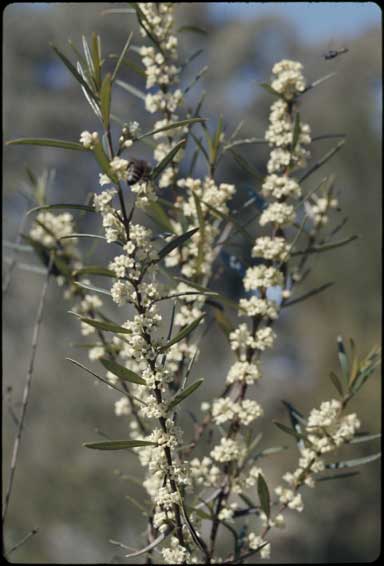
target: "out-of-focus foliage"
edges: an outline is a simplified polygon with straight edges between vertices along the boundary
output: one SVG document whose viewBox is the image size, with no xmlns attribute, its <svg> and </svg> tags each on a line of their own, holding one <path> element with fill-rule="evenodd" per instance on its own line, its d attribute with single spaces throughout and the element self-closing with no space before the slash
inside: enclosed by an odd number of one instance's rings
<svg viewBox="0 0 384 566">
<path fill-rule="evenodd" d="M 231 131 L 244 119 L 241 137 L 264 136 L 271 98 L 258 84 L 268 79 L 272 64 L 283 57 L 302 61 L 309 82 L 335 70 L 336 76 L 304 96 L 301 111 L 315 136 L 333 132 L 347 134 L 347 144 L 325 168 L 336 173 L 336 187 L 340 203 L 349 221 L 342 234 L 359 234 L 359 239 L 345 248 L 319 255 L 305 288 L 316 287 L 328 281 L 336 281 L 335 287 L 304 303 L 287 310 L 278 323 L 278 346 L 265 366 L 265 380 L 259 388 L 267 419 L 277 412 L 281 398 L 291 399 L 304 412 L 330 396 L 329 370 L 337 368 L 336 335 L 353 336 L 363 354 L 380 340 L 380 241 L 381 227 L 380 114 L 380 28 L 374 28 L 348 42 L 349 53 L 327 63 L 321 56 L 327 45 L 301 45 L 291 25 L 275 17 L 216 25 L 208 19 L 205 4 L 180 4 L 179 23 L 204 27 L 206 34 L 184 32 L 183 54 L 205 49 L 192 63 L 184 87 L 205 64 L 210 68 L 200 82 L 207 92 L 204 115 L 223 116 L 226 130 Z M 84 562 L 109 561 L 117 549 L 107 542 L 112 537 L 135 547 L 139 532 L 145 528 L 145 521 L 124 496 L 144 494 L 117 473 L 135 475 L 139 469 L 135 459 L 124 453 L 101 457 L 83 449 L 80 443 L 94 438 L 97 426 L 114 438 L 123 434 L 126 423 L 113 416 L 114 393 L 95 385 L 63 360 L 74 351 L 70 343 L 78 341 L 78 327 L 67 313 L 59 289 L 51 288 L 43 326 L 30 407 L 7 525 L 7 541 L 10 546 L 36 525 L 41 531 L 13 556 L 19 562 Z M 42 5 L 12 4 L 4 13 L 4 139 L 35 136 L 77 140 L 81 131 L 97 129 L 97 121 L 77 85 L 48 45 L 50 41 L 64 49 L 69 36 L 80 47 L 81 37 L 95 31 L 102 35 L 104 52 L 119 54 L 131 30 L 135 31 L 134 42 L 141 41 L 133 15 L 100 15 L 110 4 L 67 4 Z M 307 498 L 306 517 L 292 516 L 272 559 L 283 561 L 288 545 L 292 562 L 372 561 L 379 549 L 378 463 L 363 468 L 361 475 L 342 482 L 326 482 Z M 81 153 L 42 148 L 6 147 L 4 155 L 4 236 L 14 241 L 21 216 L 28 206 L 19 189 L 25 190 L 24 166 L 29 165 L 38 175 L 46 167 L 56 169 L 56 181 L 48 197 L 50 201 L 84 202 L 88 193 L 96 189 L 97 171 Z M 12 386 L 12 400 L 20 400 L 30 346 L 32 325 L 41 281 L 40 276 L 15 270 L 5 305 L 5 359 L 4 387 Z M 213 391 L 217 391 L 228 361 L 223 354 L 225 345 L 220 333 L 213 333 L 201 354 L 197 374 L 208 376 Z M 139 100 L 116 87 L 112 112 L 126 121 L 134 119 L 151 128 Z M 379 410 L 378 378 L 362 392 L 360 413 L 364 430 L 377 431 Z M 246 188 L 254 183 L 228 154 L 218 172 L 222 180 Z M 264 172 L 267 150 L 260 145 L 249 145 L 243 153 L 254 167 Z M 223 264 L 218 267 L 227 293 L 239 293 L 240 278 Z M 5 406 L 4 467 L 6 472 L 14 434 L 13 424 Z M 266 472 L 271 481 L 278 481 L 282 463 L 287 457 L 285 453 L 275 456 Z M 333 146 L 333 141 L 318 141 L 313 149 L 316 158 Z M 125 66 L 121 76 L 140 87 L 140 80 Z M 308 181 L 313 188 L 326 173 L 323 169 Z M 197 100 L 200 83 L 190 91 L 190 101 Z M 280 444 L 286 441 L 277 430 L 272 438 Z M 84 231 L 91 231 L 83 220 Z M 292 449 L 292 465 L 296 457 Z"/>
</svg>

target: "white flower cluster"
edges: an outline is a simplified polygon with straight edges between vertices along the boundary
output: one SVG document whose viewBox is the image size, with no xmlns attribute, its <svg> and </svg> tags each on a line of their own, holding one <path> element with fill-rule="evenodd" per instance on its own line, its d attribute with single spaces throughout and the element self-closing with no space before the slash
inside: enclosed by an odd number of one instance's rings
<svg viewBox="0 0 384 566">
<path fill-rule="evenodd" d="M 330 198 L 326 196 L 319 196 L 313 195 L 311 198 L 311 202 L 305 201 L 305 209 L 307 214 L 312 220 L 315 228 L 323 226 L 327 224 L 329 219 L 328 216 L 328 212 L 332 209 L 337 209 L 339 205 L 337 198 Z"/>
<path fill-rule="evenodd" d="M 225 422 L 231 421 L 236 418 L 241 424 L 248 425 L 263 414 L 263 411 L 260 405 L 255 401 L 247 399 L 237 402 L 233 401 L 229 397 L 225 398 L 221 398 L 214 401 L 212 405 L 212 415 L 213 419 L 216 424 L 222 424 Z"/>
<path fill-rule="evenodd" d="M 273 65 L 272 72 L 275 77 L 270 86 L 278 93 L 283 95 L 288 100 L 292 99 L 299 93 L 304 92 L 306 84 L 302 72 L 303 66 L 301 63 L 289 60 L 283 60 Z"/>
<path fill-rule="evenodd" d="M 265 137 L 272 149 L 270 154 L 270 158 L 267 165 L 268 173 L 280 175 L 286 168 L 304 167 L 309 156 L 309 151 L 305 148 L 311 143 L 310 126 L 300 121 L 297 125 L 292 119 L 292 102 L 305 88 L 305 82 L 302 72 L 302 64 L 292 61 L 284 60 L 272 67 L 275 78 L 271 84 L 272 88 L 282 96 L 272 105 L 270 115 L 270 123 Z"/>
<path fill-rule="evenodd" d="M 89 131 L 83 131 L 80 136 L 80 142 L 83 146 L 84 148 L 89 149 L 93 149 L 95 146 L 99 141 L 99 137 L 97 132 L 90 133 Z"/>
<path fill-rule="evenodd" d="M 236 351 L 241 362 L 245 362 L 248 350 L 250 348 L 254 350 L 259 350 L 263 351 L 272 347 L 276 336 L 271 327 L 266 326 L 256 331 L 256 335 L 252 336 L 246 324 L 242 323 L 233 331 L 229 335 L 231 349 Z"/>
<path fill-rule="evenodd" d="M 55 248 L 59 246 L 63 253 L 71 254 L 77 241 L 77 238 L 66 238 L 61 240 L 64 236 L 69 236 L 74 233 L 74 221 L 73 217 L 70 213 L 66 213 L 55 215 L 48 211 L 43 211 L 38 214 L 35 221 L 32 226 L 29 234 L 32 239 L 40 243 L 47 248 Z"/>
<path fill-rule="evenodd" d="M 341 402 L 336 399 L 322 403 L 319 409 L 313 409 L 309 415 L 305 429 L 306 437 L 304 443 L 300 448 L 300 456 L 297 469 L 293 472 L 286 473 L 283 478 L 289 487 L 278 486 L 275 490 L 281 503 L 300 512 L 304 509 L 302 497 L 298 490 L 303 484 L 314 488 L 315 482 L 313 475 L 325 470 L 325 464 L 321 457 L 324 454 L 335 450 L 344 444 L 350 442 L 360 427 L 360 422 L 355 414 L 343 416 L 342 412 L 343 408 Z"/>
<path fill-rule="evenodd" d="M 243 282 L 245 290 L 249 291 L 259 289 L 259 288 L 266 289 L 273 286 L 281 286 L 283 283 L 283 274 L 277 269 L 273 267 L 268 267 L 265 265 L 261 265 L 253 267 L 247 269 Z"/>
<path fill-rule="evenodd" d="M 178 540 L 175 536 L 172 536 L 170 540 L 170 545 L 162 548 L 162 551 L 161 551 L 165 564 L 186 564 L 189 557 L 189 553 L 185 548 L 181 546 Z"/>
<path fill-rule="evenodd" d="M 183 95 L 180 89 L 174 87 L 178 82 L 178 77 L 180 70 L 175 63 L 177 56 L 177 37 L 173 34 L 174 20 L 174 3 L 140 3 L 140 8 L 145 17 L 145 24 L 152 37 L 156 38 L 158 45 L 141 47 L 140 52 L 145 69 L 147 90 L 158 86 L 157 92 L 147 94 L 145 102 L 146 110 L 151 113 L 161 112 L 165 117 L 154 124 L 154 129 L 158 129 L 178 120 L 176 110 L 183 102 Z M 179 134 L 179 129 L 170 129 L 157 135 L 157 139 L 162 138 L 155 150 L 154 156 L 157 162 L 162 160 L 176 144 L 176 139 Z M 172 184 L 175 178 L 176 169 L 174 164 L 183 157 L 180 150 L 171 164 L 163 172 L 159 181 L 159 187 L 163 188 Z M 146 36 L 146 31 L 142 29 L 142 34 Z"/>
</svg>

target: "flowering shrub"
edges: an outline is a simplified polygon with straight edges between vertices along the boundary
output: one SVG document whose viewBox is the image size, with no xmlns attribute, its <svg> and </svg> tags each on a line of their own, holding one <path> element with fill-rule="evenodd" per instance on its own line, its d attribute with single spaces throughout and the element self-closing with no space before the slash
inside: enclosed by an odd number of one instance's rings
<svg viewBox="0 0 384 566">
<path fill-rule="evenodd" d="M 21 139 L 10 143 L 31 143 L 81 151 L 95 157 L 100 167 L 99 188 L 90 205 L 66 205 L 98 216 L 103 235 L 78 234 L 73 214 L 52 212 L 63 204 L 40 205 L 26 240 L 51 270 L 79 322 L 80 333 L 94 341 L 88 348 L 89 360 L 100 365 L 95 371 L 70 361 L 120 393 L 114 408 L 117 417 L 128 417 L 128 439 L 84 443 L 87 448 L 103 451 L 128 449 L 135 452 L 144 471 L 142 484 L 151 500 L 148 516 L 148 539 L 141 550 L 126 555 L 132 557 L 147 555 L 148 563 L 185 564 L 240 563 L 253 556 L 271 557 L 270 530 L 285 527 L 286 510 L 304 511 L 303 486 L 316 487 L 317 480 L 337 469 L 368 462 L 378 455 L 359 461 L 330 461 L 324 457 L 346 444 L 370 440 L 372 436 L 359 432 L 361 422 L 355 413 L 348 413 L 348 405 L 378 365 L 379 355 L 375 348 L 364 360 L 347 354 L 342 340 L 338 340 L 342 376 L 332 375 L 338 398 L 325 401 L 305 418 L 293 405 L 286 403 L 292 426 L 274 423 L 294 439 L 299 453 L 296 470 L 283 474 L 283 485 L 271 486 L 259 464 L 269 450 L 258 450 L 259 432 L 264 426 L 262 404 L 253 398 L 262 375 L 262 354 L 274 346 L 281 310 L 322 290 L 294 297 L 313 253 L 346 245 L 355 238 L 334 241 L 335 230 L 325 231 L 339 205 L 333 193 L 332 177 L 327 177 L 313 190 L 305 192 L 301 183 L 341 147 L 341 143 L 319 163 L 311 164 L 311 131 L 298 112 L 301 97 L 309 91 L 301 63 L 284 59 L 273 66 L 271 83 L 264 85 L 274 98 L 264 141 L 271 149 L 259 193 L 235 212 L 231 203 L 238 189 L 232 184 L 218 180 L 217 165 L 235 145 L 251 142 L 226 136 L 221 118 L 213 135 L 209 131 L 199 102 L 196 108 L 188 108 L 185 92 L 179 86 L 183 65 L 179 62 L 172 3 L 142 3 L 134 5 L 145 45 L 138 49 L 145 78 L 145 110 L 157 116 L 152 130 L 143 134 L 137 121 L 122 124 L 115 140 L 112 129 L 111 94 L 115 84 L 131 91 L 130 85 L 117 80 L 120 65 L 131 46 L 131 35 L 113 72 L 102 77 L 103 63 L 99 38 L 95 37 L 90 50 L 86 44 L 84 56 L 74 65 L 55 47 L 56 51 L 80 84 L 101 125 L 99 132 L 79 131 L 79 142 Z M 204 387 L 202 379 L 193 381 L 193 371 L 205 325 L 210 318 L 222 327 L 234 359 L 223 378 L 224 388 L 217 397 L 204 403 L 192 439 L 182 430 L 177 417 L 197 388 Z M 217 259 L 232 236 L 240 234 L 251 243 L 251 262 L 243 275 L 243 295 L 237 304 L 214 289 L 212 277 Z M 84 266 L 77 243 L 81 237 L 102 238 L 115 255 L 107 266 Z M 131 158 L 126 152 L 148 137 L 153 141 L 153 165 Z M 261 234 L 255 240 L 239 219 L 242 210 L 252 205 L 257 216 Z M 187 176 L 180 175 L 186 144 L 195 144 L 196 152 Z M 105 300 L 115 304 L 126 320 L 121 325 L 102 313 Z M 218 534 L 225 529 L 234 540 L 233 550 L 222 555 L 218 545 Z M 154 218 L 162 232 L 156 232 L 138 222 L 138 208 Z M 207 452 L 198 457 L 193 454 L 203 435 L 210 433 L 212 440 Z M 205 176 L 194 176 L 194 164 L 198 155 L 206 161 Z M 103 276 L 111 284 L 100 289 L 90 282 L 93 276 Z M 199 128 L 205 134 L 206 146 L 193 133 Z M 166 316 L 159 306 L 162 301 L 170 305 Z"/>
</svg>

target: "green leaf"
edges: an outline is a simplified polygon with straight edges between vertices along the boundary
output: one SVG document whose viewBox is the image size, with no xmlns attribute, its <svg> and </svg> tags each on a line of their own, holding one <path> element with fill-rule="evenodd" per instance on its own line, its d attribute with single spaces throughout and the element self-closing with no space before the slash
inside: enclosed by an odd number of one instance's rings
<svg viewBox="0 0 384 566">
<path fill-rule="evenodd" d="M 87 66 L 88 75 L 90 79 L 90 83 L 93 83 L 96 88 L 95 75 L 95 69 L 93 59 L 85 36 L 83 34 L 82 39 L 83 49 Z"/>
<path fill-rule="evenodd" d="M 170 151 L 156 166 L 152 171 L 150 176 L 152 180 L 157 179 L 163 171 L 172 161 L 181 148 L 185 146 L 186 142 L 186 139 L 183 139 L 174 146 Z"/>
<path fill-rule="evenodd" d="M 133 32 L 131 32 L 128 37 L 127 41 L 125 44 L 116 64 L 115 68 L 112 75 L 111 80 L 112 84 L 114 82 L 119 71 L 120 67 L 129 48 L 133 36 Z"/>
<path fill-rule="evenodd" d="M 300 114 L 298 111 L 295 116 L 295 120 L 293 134 L 291 148 L 291 152 L 293 153 L 298 143 L 301 130 L 300 118 Z"/>
<path fill-rule="evenodd" d="M 381 457 L 381 452 L 375 454 L 360 458 L 326 464 L 326 469 L 337 469 L 348 468 L 367 464 L 376 460 Z"/>
<path fill-rule="evenodd" d="M 270 496 L 268 487 L 266 482 L 262 474 L 258 474 L 257 489 L 261 507 L 268 519 L 270 516 Z"/>
<path fill-rule="evenodd" d="M 108 158 L 101 143 L 99 142 L 94 145 L 93 153 L 103 172 L 105 174 L 115 183 L 119 182 L 117 179 L 112 173 L 110 167 L 110 163 Z"/>
<path fill-rule="evenodd" d="M 99 360 L 106 369 L 121 379 L 125 381 L 142 385 L 146 385 L 146 381 L 134 372 L 115 362 L 105 358 L 100 358 Z"/>
<path fill-rule="evenodd" d="M 209 158 L 208 154 L 206 150 L 202 144 L 201 140 L 194 135 L 193 132 L 190 132 L 190 134 L 197 147 L 197 148 L 202 154 L 205 158 L 207 162 L 208 164 L 209 162 Z"/>
<path fill-rule="evenodd" d="M 268 83 L 260 83 L 260 86 L 270 94 L 271 94 L 280 98 L 281 97 L 280 93 L 279 93 L 272 88 Z"/>
<path fill-rule="evenodd" d="M 362 443 L 381 438 L 381 433 L 371 434 L 365 434 L 361 433 L 354 437 L 349 443 L 352 444 Z"/>
<path fill-rule="evenodd" d="M 66 235 L 59 238 L 60 241 L 65 239 L 78 238 L 85 238 L 100 239 L 106 241 L 106 238 L 103 236 L 95 234 L 79 233 L 74 233 L 70 235 Z"/>
<path fill-rule="evenodd" d="M 90 151 L 81 144 L 77 142 L 73 142 L 54 139 L 46 138 L 18 138 L 20 139 L 11 140 L 5 143 L 8 145 L 30 145 L 48 147 L 53 147 L 63 149 L 82 151 Z"/>
<path fill-rule="evenodd" d="M 198 245 L 198 252 L 196 260 L 196 274 L 199 275 L 201 274 L 201 269 L 204 258 L 204 247 L 205 227 L 205 223 L 201 205 L 200 200 L 194 192 L 191 192 L 195 203 L 199 225 L 199 231 L 200 235 Z"/>
<path fill-rule="evenodd" d="M 241 233 L 249 240 L 253 242 L 254 242 L 254 237 L 251 236 L 248 231 L 244 228 L 240 222 L 236 220 L 233 216 L 224 213 L 220 211 L 216 208 L 204 201 L 204 200 L 200 199 L 203 204 L 216 215 L 220 218 L 230 223 L 234 224 Z"/>
<path fill-rule="evenodd" d="M 180 33 L 187 32 L 191 32 L 200 34 L 205 35 L 208 33 L 207 30 L 204 29 L 198 26 L 192 25 L 185 25 L 180 27 L 179 27 L 177 31 Z"/>
<path fill-rule="evenodd" d="M 338 377 L 334 372 L 330 372 L 330 378 L 333 384 L 341 397 L 343 397 L 343 390 L 342 385 Z"/>
<path fill-rule="evenodd" d="M 78 287 L 85 290 L 94 292 L 106 295 L 107 296 L 111 296 L 111 292 L 106 289 L 93 285 L 84 283 L 77 281 L 73 283 Z"/>
<path fill-rule="evenodd" d="M 137 447 L 156 445 L 156 443 L 154 442 L 139 440 L 115 440 L 113 441 L 93 442 L 83 443 L 83 446 L 91 449 L 104 450 L 118 450 L 129 449 Z"/>
<path fill-rule="evenodd" d="M 200 228 L 195 228 L 188 231 L 175 238 L 171 241 L 166 244 L 159 252 L 158 256 L 160 261 L 162 259 L 172 251 L 176 248 L 181 247 L 185 242 L 191 238 L 193 234 L 197 232 Z"/>
<path fill-rule="evenodd" d="M 164 352 L 170 348 L 171 346 L 180 341 L 190 334 L 200 323 L 205 316 L 205 314 L 204 314 L 185 327 L 172 339 L 166 344 L 158 349 L 160 353 Z"/>
<path fill-rule="evenodd" d="M 100 104 L 100 108 L 102 115 L 103 120 L 103 124 L 106 130 L 108 130 L 110 125 L 111 96 L 112 88 L 112 84 L 111 75 L 108 73 L 105 77 L 102 83 L 100 94 L 101 101 Z"/>
<path fill-rule="evenodd" d="M 126 394 L 126 393 L 108 381 L 91 370 L 82 364 L 70 358 L 65 359 L 78 367 L 79 367 L 97 379 L 102 382 L 109 387 L 113 388 L 121 394 Z M 82 345 L 84 346 L 79 346 L 82 347 L 88 347 L 90 346 Z"/>
<path fill-rule="evenodd" d="M 297 440 L 298 440 L 305 437 L 296 431 L 290 428 L 283 424 L 273 420 L 272 422 L 281 430 L 287 434 L 291 435 L 292 436 Z"/>
<path fill-rule="evenodd" d="M 125 90 L 132 94 L 138 98 L 145 101 L 146 97 L 146 94 L 142 91 L 126 82 L 120 80 L 116 80 L 116 84 L 123 88 Z"/>
<path fill-rule="evenodd" d="M 157 201 L 151 201 L 149 205 L 147 206 L 145 211 L 147 215 L 157 222 L 158 225 L 169 232 L 174 233 L 174 228 L 171 223 L 168 216 L 163 209 L 161 204 Z"/>
<path fill-rule="evenodd" d="M 320 478 L 316 478 L 316 483 L 318 482 L 322 482 L 332 480 L 344 479 L 355 476 L 360 474 L 360 472 L 349 472 L 345 473 L 342 473 L 334 475 L 325 476 Z"/>
<path fill-rule="evenodd" d="M 83 275 L 87 274 L 92 275 L 96 275 L 116 278 L 116 275 L 114 271 L 103 267 L 97 266 L 86 266 L 84 267 L 79 269 L 74 272 L 75 275 Z"/>
<path fill-rule="evenodd" d="M 191 395 L 195 390 L 197 390 L 204 381 L 204 379 L 200 379 L 193 383 L 182 391 L 178 393 L 177 394 L 170 402 L 168 405 L 168 410 L 172 409 L 185 399 Z"/>
<path fill-rule="evenodd" d="M 188 126 L 197 123 L 201 123 L 206 121 L 202 118 L 190 118 L 192 119 L 187 119 L 174 122 L 165 126 L 152 130 L 141 135 L 137 137 L 137 140 L 140 140 L 146 137 L 151 136 L 160 132 L 182 127 Z"/>
<path fill-rule="evenodd" d="M 85 205 L 68 203 L 61 203 L 59 204 L 55 204 L 38 206 L 31 209 L 25 214 L 27 215 L 44 210 L 65 209 L 72 209 L 79 210 L 83 212 L 90 212 L 95 213 L 94 207 L 89 206 Z"/>
<path fill-rule="evenodd" d="M 101 330 L 113 332 L 115 333 L 130 334 L 132 330 L 129 330 L 116 324 L 90 318 L 78 316 L 77 313 L 71 313 L 76 315 L 81 321 L 86 323 L 96 328 Z"/>
<path fill-rule="evenodd" d="M 218 122 L 217 128 L 213 139 L 212 148 L 213 152 L 212 157 L 213 162 L 216 162 L 217 156 L 221 141 L 221 135 L 223 131 L 223 117 L 224 116 L 220 115 Z"/>
<path fill-rule="evenodd" d="M 327 80 L 335 76 L 337 74 L 334 72 L 331 73 L 326 75 L 315 81 L 309 85 L 308 86 L 303 92 L 302 94 L 303 94 L 314 88 Z"/>
<path fill-rule="evenodd" d="M 234 330 L 234 326 L 228 318 L 223 312 L 219 310 L 215 310 L 214 312 L 214 316 L 216 321 L 226 337 L 229 339 L 229 334 Z"/>
<path fill-rule="evenodd" d="M 95 102 L 99 102 L 98 98 L 74 66 L 61 51 L 52 44 L 49 44 L 68 69 L 74 77 L 81 85 L 85 89 L 87 93 Z"/>
<path fill-rule="evenodd" d="M 101 68 L 102 64 L 101 59 L 101 45 L 100 38 L 94 31 L 92 34 L 92 43 L 91 48 L 92 54 L 91 52 L 93 62 L 94 70 L 94 78 L 96 85 L 97 89 L 100 89 L 101 83 Z"/>
<path fill-rule="evenodd" d="M 345 143 L 345 140 L 341 140 L 337 145 L 328 152 L 321 157 L 315 164 L 306 171 L 298 181 L 300 184 L 323 165 L 330 159 L 342 148 Z"/>
<path fill-rule="evenodd" d="M 345 383 L 348 384 L 349 380 L 349 370 L 350 372 L 349 362 L 345 349 L 344 343 L 342 337 L 338 336 L 337 340 L 338 356 L 340 365 Z"/>
<path fill-rule="evenodd" d="M 251 165 L 250 165 L 246 159 L 245 159 L 231 148 L 229 150 L 231 154 L 241 169 L 259 181 L 263 180 L 263 175 L 258 171 Z"/>
</svg>

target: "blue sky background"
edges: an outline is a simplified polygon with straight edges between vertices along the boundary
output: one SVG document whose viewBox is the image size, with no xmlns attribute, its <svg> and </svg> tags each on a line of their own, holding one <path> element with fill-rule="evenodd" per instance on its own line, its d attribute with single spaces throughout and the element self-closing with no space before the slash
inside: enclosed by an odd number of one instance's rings
<svg viewBox="0 0 384 566">
<path fill-rule="evenodd" d="M 209 2 L 208 5 L 211 16 L 217 21 L 225 21 L 229 19 L 244 19 L 255 18 L 268 15 L 278 15 L 286 17 L 296 28 L 301 39 L 309 43 L 314 43 L 326 40 L 337 46 L 339 39 L 350 38 L 356 36 L 372 26 L 381 25 L 382 11 L 375 2 L 270 2 L 266 3 L 252 2 Z"/>
</svg>

